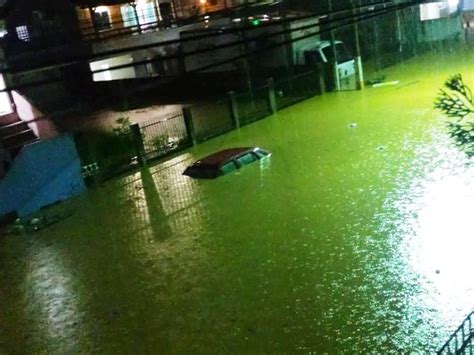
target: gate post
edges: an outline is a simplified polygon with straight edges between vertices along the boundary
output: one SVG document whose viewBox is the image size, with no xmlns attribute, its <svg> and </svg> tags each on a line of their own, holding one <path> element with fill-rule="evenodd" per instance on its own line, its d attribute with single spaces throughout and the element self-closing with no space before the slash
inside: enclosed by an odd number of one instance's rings
<svg viewBox="0 0 474 355">
<path fill-rule="evenodd" d="M 235 92 L 234 91 L 230 91 L 229 93 L 228 91 L 229 102 L 229 106 L 231 118 L 235 129 L 239 129 L 240 127 L 240 120 L 238 108 L 238 105 Z"/>
<path fill-rule="evenodd" d="M 275 91 L 275 83 L 273 78 L 268 78 L 270 79 L 267 79 L 268 92 L 268 96 L 269 106 L 272 113 L 272 114 L 276 114 L 278 110 L 277 105 Z"/>
<path fill-rule="evenodd" d="M 187 133 L 191 141 L 192 145 L 196 145 L 197 141 L 195 131 L 191 108 L 187 107 L 186 107 L 182 109 L 184 121 Z"/>
<path fill-rule="evenodd" d="M 141 134 L 140 127 L 138 123 L 134 123 L 129 126 L 131 138 L 138 158 L 138 161 L 141 166 L 145 166 L 147 162 L 145 154 L 143 139 Z"/>
<path fill-rule="evenodd" d="M 324 68 L 322 63 L 318 63 L 317 65 L 318 83 L 319 81 L 320 94 L 322 95 L 326 93 L 327 92 L 325 79 L 325 75 Z"/>
</svg>

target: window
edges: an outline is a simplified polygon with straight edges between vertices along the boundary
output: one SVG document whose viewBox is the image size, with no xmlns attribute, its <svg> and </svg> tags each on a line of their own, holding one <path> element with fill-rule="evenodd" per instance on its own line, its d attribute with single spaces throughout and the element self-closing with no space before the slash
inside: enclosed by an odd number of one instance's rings
<svg viewBox="0 0 474 355">
<path fill-rule="evenodd" d="M 125 5 L 121 6 L 121 13 L 123 22 L 125 27 L 132 27 L 136 26 L 140 24 L 142 29 L 144 29 L 149 25 L 153 25 L 157 20 L 153 3 L 149 2 L 139 2 L 136 6 L 136 14 L 134 8 L 130 5 Z M 138 17 L 138 23 L 136 22 Z"/>
<path fill-rule="evenodd" d="M 137 11 L 140 25 L 152 24 L 157 21 L 154 8 L 153 3 L 150 2 L 146 3 L 139 2 L 137 6 Z M 148 26 L 141 26 L 142 28 L 146 28 Z"/>
<path fill-rule="evenodd" d="M 19 39 L 23 41 L 28 42 L 30 41 L 30 37 L 27 26 L 17 26 L 16 28 L 16 32 Z"/>
<path fill-rule="evenodd" d="M 265 153 L 260 150 L 256 150 L 252 153 L 255 154 L 258 158 L 259 159 L 260 159 L 268 155 L 268 154 Z"/>
<path fill-rule="evenodd" d="M 352 59 L 350 55 L 348 53 L 343 43 L 336 43 L 336 46 L 335 44 L 337 59 L 338 63 L 343 63 L 348 61 Z M 333 62 L 334 60 L 333 51 L 332 46 L 327 46 L 322 49 L 324 55 L 329 63 Z"/>
<path fill-rule="evenodd" d="M 248 153 L 236 159 L 237 163 L 242 166 L 245 165 L 249 164 L 257 160 L 255 156 L 251 153 Z"/>
<path fill-rule="evenodd" d="M 324 61 L 321 56 L 319 51 L 305 51 L 304 53 L 305 63 L 308 65 L 314 65 L 320 63 L 324 63 Z"/>
<path fill-rule="evenodd" d="M 221 175 L 225 175 L 234 171 L 237 170 L 237 167 L 233 161 L 232 161 L 223 165 L 220 169 L 220 171 Z"/>
<path fill-rule="evenodd" d="M 132 27 L 137 25 L 137 21 L 136 19 L 134 10 L 132 6 L 127 4 L 120 7 L 124 27 Z"/>
<path fill-rule="evenodd" d="M 107 7 L 103 6 L 98 6 L 94 11 L 94 19 L 98 30 L 104 30 L 111 29 L 112 27 L 109 14 Z"/>
</svg>

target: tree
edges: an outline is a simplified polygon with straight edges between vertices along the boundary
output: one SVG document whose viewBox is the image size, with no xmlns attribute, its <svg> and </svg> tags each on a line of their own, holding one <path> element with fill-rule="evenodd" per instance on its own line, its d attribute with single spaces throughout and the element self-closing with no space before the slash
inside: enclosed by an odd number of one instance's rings
<svg viewBox="0 0 474 355">
<path fill-rule="evenodd" d="M 456 74 L 448 78 L 444 85 L 447 89 L 440 89 L 439 93 L 435 101 L 434 106 L 441 111 L 447 116 L 453 120 L 447 122 L 447 127 L 449 134 L 459 148 L 461 149 L 470 157 L 474 156 L 474 122 L 465 118 L 474 112 L 472 93 L 469 87 L 464 84 L 461 74 Z"/>
</svg>

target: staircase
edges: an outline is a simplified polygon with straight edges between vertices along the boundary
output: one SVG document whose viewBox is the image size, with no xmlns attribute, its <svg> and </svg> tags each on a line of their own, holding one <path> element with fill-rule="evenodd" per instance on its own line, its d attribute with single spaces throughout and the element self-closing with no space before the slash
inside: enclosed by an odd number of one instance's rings
<svg viewBox="0 0 474 355">
<path fill-rule="evenodd" d="M 39 139 L 38 138 L 25 122 L 21 121 L 17 114 L 14 112 L 0 116 L 0 147 L 7 151 L 12 159 L 16 156 L 23 146 Z"/>
</svg>

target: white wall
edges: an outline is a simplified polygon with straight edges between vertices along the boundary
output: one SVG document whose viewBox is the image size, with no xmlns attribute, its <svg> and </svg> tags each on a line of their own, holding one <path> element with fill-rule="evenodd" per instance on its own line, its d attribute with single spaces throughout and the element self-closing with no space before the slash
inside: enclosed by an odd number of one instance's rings
<svg viewBox="0 0 474 355">
<path fill-rule="evenodd" d="M 136 78 L 135 68 L 132 66 L 125 68 L 110 70 L 101 71 L 93 74 L 93 81 L 107 81 L 125 79 Z M 90 63 L 90 67 L 92 72 L 99 70 L 102 70 L 115 67 L 117 66 L 126 65 L 133 63 L 133 59 L 131 55 L 124 55 L 121 56 L 110 58 L 104 60 L 96 61 Z"/>
</svg>

